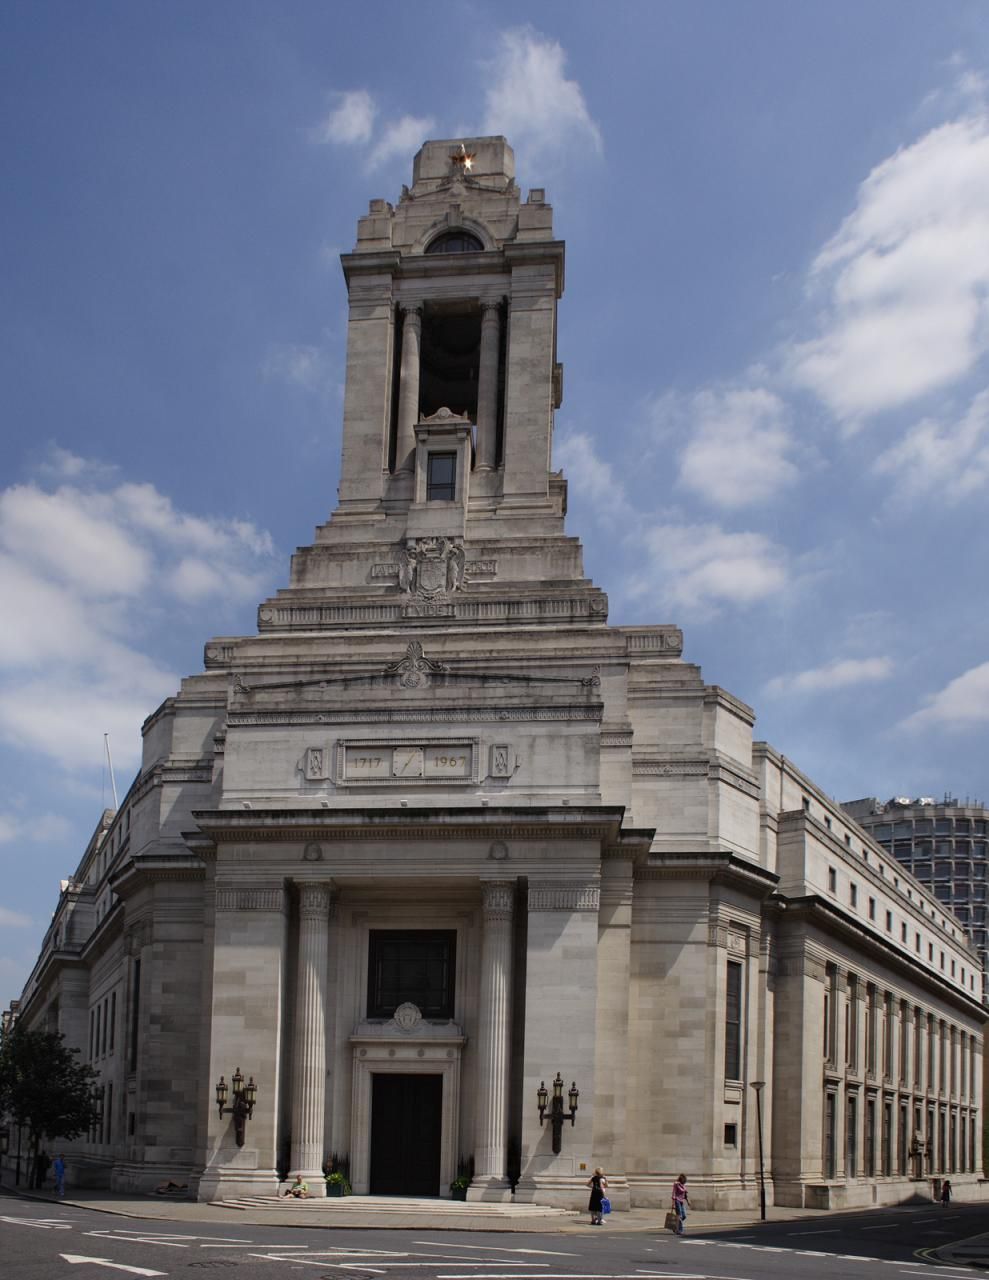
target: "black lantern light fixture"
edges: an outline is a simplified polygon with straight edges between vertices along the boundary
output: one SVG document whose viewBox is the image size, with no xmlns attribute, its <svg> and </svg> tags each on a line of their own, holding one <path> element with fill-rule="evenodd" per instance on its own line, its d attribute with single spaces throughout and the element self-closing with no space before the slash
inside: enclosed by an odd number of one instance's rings
<svg viewBox="0 0 989 1280">
<path fill-rule="evenodd" d="M 216 1100 L 220 1117 L 227 1112 L 233 1116 L 234 1122 L 236 1144 L 240 1147 L 244 1145 L 246 1121 L 252 1117 L 257 1095 L 257 1087 L 252 1075 L 245 1084 L 243 1075 L 238 1067 L 232 1078 L 229 1088 L 222 1074 L 215 1087 Z M 232 1104 L 227 1106 L 228 1094 L 232 1094 Z"/>
<path fill-rule="evenodd" d="M 578 1106 L 579 1091 L 573 1081 L 568 1092 L 569 1113 L 564 1111 L 563 1090 L 564 1082 L 561 1075 L 558 1071 L 552 1083 L 553 1092 L 551 1100 L 543 1080 L 537 1092 L 537 1103 L 541 1127 L 543 1125 L 546 1111 L 549 1104 L 549 1117 L 552 1128 L 552 1149 L 554 1154 L 559 1154 L 561 1150 L 561 1136 L 563 1124 L 567 1118 L 573 1127 Z"/>
</svg>

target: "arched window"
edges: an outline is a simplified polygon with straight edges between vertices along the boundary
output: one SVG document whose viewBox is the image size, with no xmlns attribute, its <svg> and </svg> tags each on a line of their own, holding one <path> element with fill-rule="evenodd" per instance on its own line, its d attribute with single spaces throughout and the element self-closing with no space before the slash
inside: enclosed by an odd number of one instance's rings
<svg viewBox="0 0 989 1280">
<path fill-rule="evenodd" d="M 425 250 L 426 254 L 469 253 L 483 251 L 484 247 L 481 241 L 475 236 L 463 230 L 456 230 L 439 234 L 428 246 Z"/>
</svg>

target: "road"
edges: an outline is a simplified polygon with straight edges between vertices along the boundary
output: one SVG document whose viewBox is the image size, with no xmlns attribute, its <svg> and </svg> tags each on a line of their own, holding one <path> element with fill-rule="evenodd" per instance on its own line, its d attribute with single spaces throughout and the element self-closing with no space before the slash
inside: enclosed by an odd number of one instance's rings
<svg viewBox="0 0 989 1280">
<path fill-rule="evenodd" d="M 667 1233 L 622 1233 L 588 1228 L 587 1234 L 481 1233 L 268 1227 L 252 1223 L 212 1225 L 121 1218 L 77 1207 L 34 1203 L 0 1197 L 0 1272 L 5 1280 L 122 1280 L 126 1276 L 184 1279 L 228 1275 L 239 1280 L 294 1280 L 308 1275 L 318 1280 L 582 1280 L 792 1280 L 826 1276 L 831 1280 L 900 1280 L 906 1276 L 951 1280 L 983 1272 L 945 1265 L 924 1256 L 922 1252 L 989 1231 L 989 1207 L 961 1205 L 944 1210 L 931 1205 L 708 1231 L 679 1239 Z"/>
</svg>

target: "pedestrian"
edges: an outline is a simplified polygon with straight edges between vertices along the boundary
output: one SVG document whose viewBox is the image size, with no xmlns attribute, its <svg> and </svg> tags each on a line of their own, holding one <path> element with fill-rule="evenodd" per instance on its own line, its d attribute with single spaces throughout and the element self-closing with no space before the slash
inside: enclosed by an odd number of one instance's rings
<svg viewBox="0 0 989 1280">
<path fill-rule="evenodd" d="M 66 1167 L 63 1153 L 59 1153 L 56 1157 L 52 1166 L 54 1174 L 56 1195 L 61 1198 L 64 1198 L 65 1188 L 65 1181 Z"/>
<path fill-rule="evenodd" d="M 947 1207 L 950 1202 L 952 1191 L 950 1179 L 945 1179 L 942 1184 L 940 1200 L 943 1207 Z"/>
<path fill-rule="evenodd" d="M 308 1183 L 304 1180 L 301 1172 L 296 1174 L 294 1184 L 283 1194 L 297 1198 L 310 1198 L 310 1193 Z"/>
<path fill-rule="evenodd" d="M 603 1214 L 602 1205 L 605 1198 L 605 1193 L 608 1183 L 602 1167 L 596 1167 L 593 1174 L 586 1184 L 590 1189 L 590 1194 L 588 1208 L 590 1215 L 590 1225 L 603 1225 Z"/>
<path fill-rule="evenodd" d="M 686 1174 L 681 1172 L 673 1186 L 672 1195 L 672 1208 L 678 1219 L 676 1234 L 680 1235 L 684 1234 L 684 1227 L 689 1201 L 689 1197 L 686 1185 L 687 1178 Z"/>
<path fill-rule="evenodd" d="M 42 1149 L 36 1158 L 35 1173 L 35 1189 L 43 1189 L 45 1185 L 48 1172 L 51 1166 L 51 1161 L 46 1151 Z"/>
</svg>

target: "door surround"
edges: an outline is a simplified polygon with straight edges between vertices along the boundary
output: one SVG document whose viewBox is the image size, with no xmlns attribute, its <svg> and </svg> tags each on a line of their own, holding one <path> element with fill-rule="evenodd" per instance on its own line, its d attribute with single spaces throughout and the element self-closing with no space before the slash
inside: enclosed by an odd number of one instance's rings
<svg viewBox="0 0 989 1280">
<path fill-rule="evenodd" d="M 457 1172 L 459 1129 L 461 1058 L 466 1039 L 460 1026 L 453 1022 L 435 1023 L 422 1020 L 418 1008 L 405 1003 L 387 1023 L 366 1021 L 359 1024 L 350 1038 L 353 1049 L 353 1066 L 350 1169 L 353 1192 L 358 1195 L 369 1195 L 372 1075 L 378 1073 L 426 1074 L 442 1076 L 440 1158 L 440 1189 L 443 1196 Z"/>
</svg>

